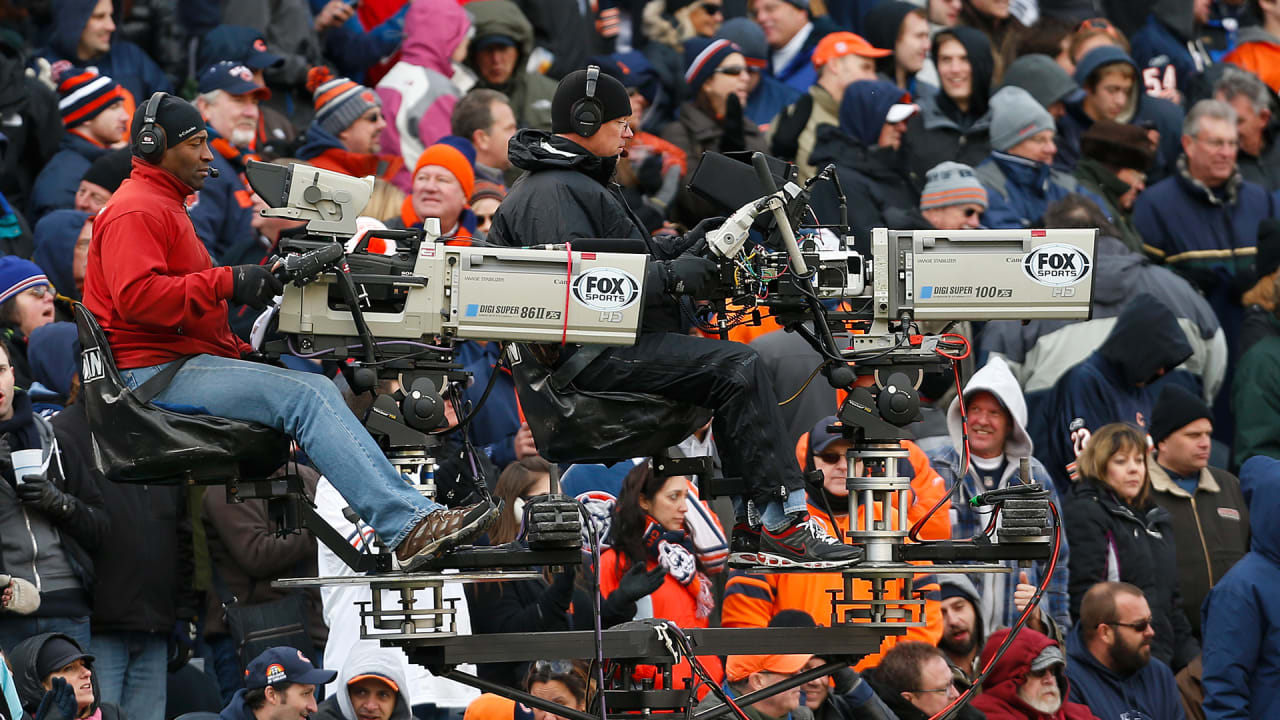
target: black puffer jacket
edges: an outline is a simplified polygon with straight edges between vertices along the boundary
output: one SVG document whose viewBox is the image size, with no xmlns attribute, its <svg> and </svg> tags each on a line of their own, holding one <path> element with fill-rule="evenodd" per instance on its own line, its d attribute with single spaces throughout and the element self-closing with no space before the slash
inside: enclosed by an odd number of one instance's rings
<svg viewBox="0 0 1280 720">
<path fill-rule="evenodd" d="M 1117 580 L 1142 588 L 1151 609 L 1155 634 L 1151 647 L 1152 655 L 1170 665 L 1176 672 L 1198 655 L 1200 649 L 1183 608 L 1178 582 L 1178 566 L 1171 515 L 1151 499 L 1140 509 L 1127 504 L 1100 482 L 1085 478 L 1074 485 L 1064 507 L 1064 523 L 1071 552 L 1069 567 L 1069 595 L 1072 620 L 1078 622 L 1081 600 L 1088 589 L 1098 582 Z"/>
<path fill-rule="evenodd" d="M 599 157 L 567 139 L 534 129 L 524 129 L 509 142 L 509 157 L 514 166 L 526 172 L 514 184 L 494 217 L 488 240 L 491 244 L 512 247 L 562 243 L 584 238 L 629 238 L 645 240 L 649 254 L 654 259 L 670 259 L 679 254 L 680 242 L 675 236 L 649 238 L 641 221 L 626 203 L 620 187 L 613 179 L 617 157 Z M 642 332 L 679 331 L 684 324 L 677 301 L 665 293 L 666 274 L 660 264 L 650 263 L 647 275 Z"/>
<path fill-rule="evenodd" d="M 13 648 L 6 654 L 6 658 L 12 669 L 15 688 L 24 710 L 34 715 L 46 692 L 42 684 L 43 678 L 39 676 L 37 665 L 40 651 L 52 638 L 60 638 L 79 648 L 79 644 L 69 636 L 58 633 L 45 633 L 28 638 Z M 94 708 L 101 710 L 101 720 L 124 720 L 124 713 L 115 705 L 102 703 L 95 699 Z M 101 697 L 96 674 L 92 679 L 96 699 Z"/>
<path fill-rule="evenodd" d="M 871 228 L 885 227 L 889 209 L 911 210 L 918 204 L 918 196 L 902 169 L 902 155 L 891 148 L 869 147 L 833 125 L 821 125 L 817 131 L 817 141 L 810 159 L 815 166 L 821 168 L 832 162 L 836 165 L 841 185 L 847 199 L 850 224 L 860 251 L 868 252 Z M 838 206 L 833 206 L 834 192 L 814 191 L 813 204 L 820 220 L 827 223 L 839 221 Z M 831 188 L 830 184 L 821 184 L 822 188 Z"/>
</svg>

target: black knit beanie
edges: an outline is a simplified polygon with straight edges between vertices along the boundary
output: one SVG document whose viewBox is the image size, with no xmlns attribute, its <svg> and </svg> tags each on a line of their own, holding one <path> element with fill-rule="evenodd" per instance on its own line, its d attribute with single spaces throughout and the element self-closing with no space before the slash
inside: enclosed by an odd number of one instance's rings
<svg viewBox="0 0 1280 720">
<path fill-rule="evenodd" d="M 552 133 L 574 133 L 574 124 L 571 111 L 575 103 L 585 97 L 588 71 L 584 69 L 567 74 L 559 83 L 552 101 Z M 601 122 L 607 122 L 631 114 L 631 105 L 628 93 L 624 85 L 617 79 L 602 71 L 597 81 L 594 96 L 602 105 L 604 112 Z"/>
</svg>

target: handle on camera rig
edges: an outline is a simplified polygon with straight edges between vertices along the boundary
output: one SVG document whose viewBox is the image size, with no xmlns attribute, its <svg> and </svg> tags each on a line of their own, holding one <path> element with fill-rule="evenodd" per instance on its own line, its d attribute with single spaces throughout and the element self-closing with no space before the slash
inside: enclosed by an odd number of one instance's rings
<svg viewBox="0 0 1280 720">
<path fill-rule="evenodd" d="M 355 285 L 345 261 L 345 247 L 340 243 L 334 242 L 299 255 L 289 255 L 283 258 L 274 258 L 276 267 L 275 274 L 283 282 L 292 282 L 296 287 L 301 287 L 313 281 L 321 274 L 327 271 L 335 272 L 338 284 L 352 317 L 364 349 L 364 362 L 376 363 L 375 340 L 363 315 Z"/>
</svg>

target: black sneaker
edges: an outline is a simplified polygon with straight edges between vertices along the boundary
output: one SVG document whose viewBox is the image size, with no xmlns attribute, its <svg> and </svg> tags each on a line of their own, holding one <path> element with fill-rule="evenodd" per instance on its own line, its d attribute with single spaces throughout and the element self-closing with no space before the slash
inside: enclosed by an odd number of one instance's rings
<svg viewBox="0 0 1280 720">
<path fill-rule="evenodd" d="M 788 568 L 827 569 L 847 566 L 859 562 L 864 555 L 861 548 L 845 544 L 827 534 L 821 524 L 810 519 L 809 514 L 804 514 L 789 526 L 776 534 L 766 528 L 760 535 L 758 561 L 760 565 Z"/>
<path fill-rule="evenodd" d="M 738 523 L 733 527 L 728 561 L 729 567 L 754 567 L 759 564 L 758 553 L 760 546 L 761 530 L 744 523 Z"/>
</svg>

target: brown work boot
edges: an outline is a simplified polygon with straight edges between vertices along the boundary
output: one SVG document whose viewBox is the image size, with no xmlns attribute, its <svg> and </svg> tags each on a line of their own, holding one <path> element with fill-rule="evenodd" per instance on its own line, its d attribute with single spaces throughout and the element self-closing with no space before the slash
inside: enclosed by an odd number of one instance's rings
<svg viewBox="0 0 1280 720">
<path fill-rule="evenodd" d="M 452 548 L 466 543 L 488 530 L 499 515 L 499 506 L 484 502 L 462 507 L 438 510 L 423 518 L 394 551 L 402 570 L 411 572 L 437 556 Z"/>
</svg>

